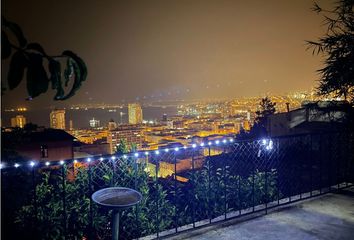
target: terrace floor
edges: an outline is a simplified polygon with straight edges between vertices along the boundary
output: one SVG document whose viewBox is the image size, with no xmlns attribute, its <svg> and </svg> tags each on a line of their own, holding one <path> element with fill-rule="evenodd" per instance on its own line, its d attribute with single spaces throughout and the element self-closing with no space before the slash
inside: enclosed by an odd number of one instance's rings
<svg viewBox="0 0 354 240">
<path fill-rule="evenodd" d="M 268 212 L 268 215 L 262 215 L 243 217 L 214 225 L 179 234 L 165 239 L 169 239 L 210 240 L 212 239 L 223 240 L 235 239 L 240 240 L 262 240 L 285 239 L 289 240 L 310 239 L 318 239 L 339 240 L 354 239 L 354 187 L 342 190 L 337 193 L 331 193 L 282 207 Z"/>
</svg>

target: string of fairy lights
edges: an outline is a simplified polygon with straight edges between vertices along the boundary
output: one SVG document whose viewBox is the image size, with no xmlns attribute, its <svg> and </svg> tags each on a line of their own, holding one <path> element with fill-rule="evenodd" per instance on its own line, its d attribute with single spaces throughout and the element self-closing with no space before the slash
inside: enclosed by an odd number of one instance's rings
<svg viewBox="0 0 354 240">
<path fill-rule="evenodd" d="M 22 167 L 28 167 L 33 168 L 37 166 L 45 166 L 45 167 L 61 165 L 69 164 L 84 163 L 90 164 L 92 162 L 98 161 L 103 162 L 101 161 L 115 160 L 121 158 L 125 159 L 130 158 L 139 158 L 151 156 L 155 155 L 155 156 L 159 155 L 163 153 L 174 152 L 178 152 L 188 150 L 194 150 L 204 148 L 209 148 L 212 146 L 218 147 L 233 144 L 237 144 L 233 138 L 227 138 L 217 140 L 199 143 L 200 144 L 194 143 L 189 145 L 185 145 L 181 147 L 166 148 L 162 149 L 154 150 L 140 151 L 123 154 L 117 154 L 109 155 L 94 157 L 73 159 L 54 161 L 47 161 L 45 162 L 32 160 L 28 162 L 24 162 L 11 164 L 7 164 L 6 162 L 0 162 L 0 169 L 6 169 L 10 168 L 14 169 L 18 169 Z M 272 140 L 264 138 L 258 141 L 261 147 L 268 151 L 272 150 L 274 146 Z"/>
</svg>

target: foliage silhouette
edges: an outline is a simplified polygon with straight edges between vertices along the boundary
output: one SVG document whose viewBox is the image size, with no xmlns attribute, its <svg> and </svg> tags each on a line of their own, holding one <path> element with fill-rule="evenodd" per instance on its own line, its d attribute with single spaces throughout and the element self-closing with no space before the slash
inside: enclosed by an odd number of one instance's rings
<svg viewBox="0 0 354 240">
<path fill-rule="evenodd" d="M 259 104 L 259 110 L 256 111 L 256 117 L 255 122 L 251 129 L 249 133 L 244 131 L 240 131 L 240 133 L 237 138 L 240 140 L 253 139 L 259 138 L 261 137 L 265 137 L 268 135 L 267 133 L 268 117 L 276 112 L 276 103 L 272 102 L 270 98 L 266 97 L 262 98 Z"/>
<path fill-rule="evenodd" d="M 316 13 L 321 14 L 324 19 L 324 23 L 327 27 L 326 33 L 315 41 L 307 41 L 308 48 L 311 49 L 313 54 L 320 54 L 324 56 L 324 67 L 318 70 L 321 77 L 319 82 L 318 93 L 322 95 L 333 95 L 337 97 L 344 97 L 344 99 L 353 100 L 354 94 L 354 11 L 354 0 L 338 0 L 333 10 L 322 9 L 316 2 L 312 9 Z"/>
<path fill-rule="evenodd" d="M 70 50 L 63 51 L 60 55 L 54 56 L 48 55 L 39 43 L 28 43 L 21 29 L 17 24 L 2 18 L 2 42 L 1 46 L 2 50 L 2 61 L 11 57 L 9 65 L 9 70 L 7 76 L 7 86 L 9 90 L 15 89 L 22 81 L 26 71 L 26 86 L 28 95 L 27 100 L 30 100 L 48 91 L 50 82 L 53 90 L 57 90 L 53 100 L 65 100 L 73 96 L 87 77 L 87 68 L 85 62 L 78 56 Z M 66 61 L 66 67 L 63 75 L 61 64 Z M 71 88 L 66 94 L 64 86 L 67 87 L 71 81 Z M 2 80 L 2 94 L 6 89 L 5 84 Z M 14 38 L 16 39 L 16 43 L 10 41 Z M 62 77 L 64 74 L 65 82 Z"/>
</svg>

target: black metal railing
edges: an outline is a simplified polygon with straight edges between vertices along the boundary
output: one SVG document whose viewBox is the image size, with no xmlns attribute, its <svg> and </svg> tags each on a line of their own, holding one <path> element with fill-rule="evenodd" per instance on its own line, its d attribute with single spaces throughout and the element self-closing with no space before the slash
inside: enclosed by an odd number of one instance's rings
<svg viewBox="0 0 354 240">
<path fill-rule="evenodd" d="M 110 235 L 110 219 L 111 212 L 99 207 L 92 202 L 91 195 L 96 190 L 111 186 L 118 186 L 134 188 L 142 193 L 143 199 L 139 205 L 122 213 L 121 218 L 121 239 L 131 239 L 143 237 L 157 238 L 217 222 L 261 211 L 266 212 L 271 208 L 308 198 L 350 186 L 354 183 L 353 138 L 350 133 L 328 133 L 324 134 L 302 135 L 252 141 L 235 141 L 231 139 L 194 143 L 187 147 L 180 147 L 119 155 L 100 156 L 89 159 L 74 159 L 50 163 L 38 162 L 6 163 L 2 170 L 2 239 L 108 239 Z"/>
</svg>

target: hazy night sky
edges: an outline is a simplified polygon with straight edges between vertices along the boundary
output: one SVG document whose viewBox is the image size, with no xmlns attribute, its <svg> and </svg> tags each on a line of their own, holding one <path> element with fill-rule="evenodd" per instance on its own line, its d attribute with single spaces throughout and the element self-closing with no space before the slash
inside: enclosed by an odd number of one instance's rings
<svg viewBox="0 0 354 240">
<path fill-rule="evenodd" d="M 234 97 L 258 95 L 266 92 L 281 93 L 298 90 L 306 90 L 315 85 L 318 78 L 315 71 L 319 68 L 321 59 L 312 55 L 311 51 L 306 51 L 304 40 L 314 40 L 324 32 L 321 27 L 322 17 L 311 11 L 312 0 L 270 0 L 266 1 L 256 0 L 211 1 L 203 0 L 120 1 L 60 0 L 2 0 L 2 13 L 8 20 L 16 22 L 20 25 L 29 41 L 41 43 L 49 54 L 59 54 L 62 50 L 69 49 L 74 51 L 86 61 L 89 72 L 88 79 L 76 95 L 64 104 L 94 102 L 120 103 L 122 99 L 132 101 L 137 97 L 158 98 L 167 99 L 182 98 L 186 99 Z M 3 107 L 22 105 L 32 108 L 45 107 L 52 105 L 60 106 L 52 99 L 56 92 L 52 91 L 29 102 L 25 102 L 26 93 L 23 83 L 20 88 L 3 96 Z M 319 5 L 326 7 L 331 6 L 331 0 L 318 0 Z"/>
</svg>

